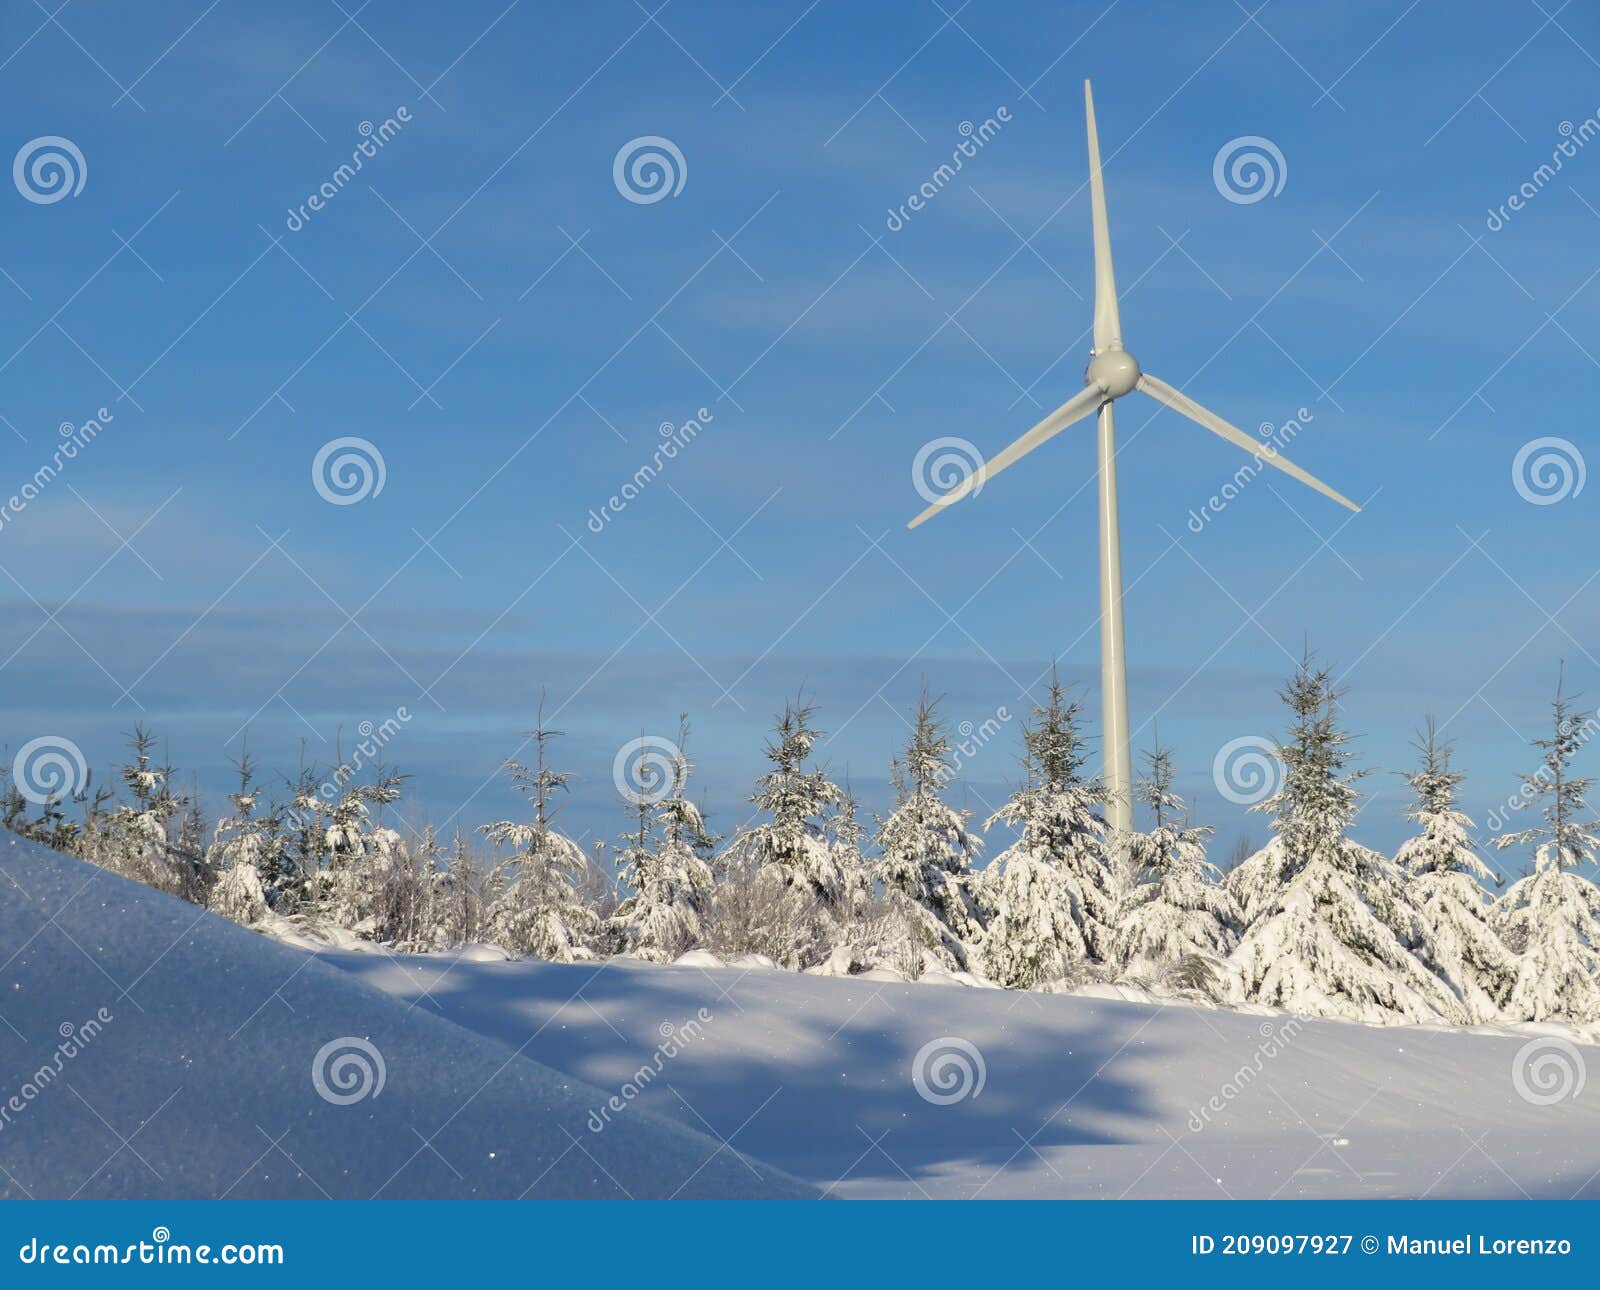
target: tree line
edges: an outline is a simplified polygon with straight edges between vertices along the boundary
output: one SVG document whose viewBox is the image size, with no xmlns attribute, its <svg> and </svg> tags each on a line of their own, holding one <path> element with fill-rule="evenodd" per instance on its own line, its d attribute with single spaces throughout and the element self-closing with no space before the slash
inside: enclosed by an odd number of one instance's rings
<svg viewBox="0 0 1600 1290">
<path fill-rule="evenodd" d="M 1105 823 L 1106 787 L 1089 769 L 1082 710 L 1053 673 L 1021 731 L 1020 782 L 983 825 L 945 800 L 957 760 L 936 700 L 923 691 L 892 771 L 893 806 L 885 816 L 862 820 L 854 795 L 816 762 L 816 706 L 802 697 L 786 704 L 767 741 L 749 823 L 719 839 L 690 795 L 689 725 L 651 768 L 649 791 L 623 790 L 627 821 L 605 864 L 560 829 L 559 810 L 573 778 L 555 762 L 558 734 L 540 720 L 528 736 L 531 760 L 505 763 L 526 810 L 467 835 L 403 834 L 385 823 L 406 778 L 378 763 L 361 784 L 305 766 L 271 799 L 247 750 L 225 816 L 212 823 L 179 787 L 148 729 L 135 728 L 117 792 L 89 787 L 33 805 L 12 781 L 0 796 L 5 827 L 251 926 L 334 926 L 405 952 L 490 942 L 513 954 L 561 962 L 622 953 L 667 964 L 691 951 L 762 956 L 783 967 L 844 975 L 875 969 L 1027 989 L 1116 982 L 1167 994 L 1374 1021 L 1600 1020 L 1600 890 L 1580 873 L 1600 847 L 1573 764 L 1591 729 L 1558 685 L 1548 736 L 1532 741 L 1540 760 L 1517 794 L 1532 823 L 1493 842 L 1528 855 L 1527 872 L 1502 892 L 1457 802 L 1462 776 L 1430 721 L 1408 774 L 1414 832 L 1391 858 L 1353 839 L 1360 780 L 1331 672 L 1308 655 L 1281 691 L 1289 723 L 1275 750 L 1282 774 L 1275 793 L 1252 808 L 1270 819 L 1271 839 L 1222 872 L 1206 855 L 1211 831 L 1189 819 L 1168 749 L 1149 750 L 1137 788 L 1144 828 L 1119 837 Z M 985 866 L 981 832 L 1004 825 L 1015 839 Z"/>
</svg>

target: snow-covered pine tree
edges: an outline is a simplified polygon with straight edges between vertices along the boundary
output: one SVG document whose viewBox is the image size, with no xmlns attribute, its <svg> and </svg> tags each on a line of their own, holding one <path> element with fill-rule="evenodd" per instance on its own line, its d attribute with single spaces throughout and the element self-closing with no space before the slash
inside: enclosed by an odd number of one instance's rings
<svg viewBox="0 0 1600 1290">
<path fill-rule="evenodd" d="M 1519 955 L 1517 975 L 1504 1007 L 1504 1015 L 1513 1019 L 1541 1021 L 1551 1019 L 1590 1024 L 1600 1018 L 1600 891 L 1575 871 L 1582 864 L 1595 862 L 1600 843 L 1592 822 L 1579 820 L 1587 811 L 1586 796 L 1594 780 L 1571 775 L 1571 760 L 1587 738 L 1586 728 L 1559 682 L 1552 707 L 1553 727 L 1551 737 L 1532 741 L 1543 753 L 1541 768 L 1534 774 L 1520 776 L 1526 797 L 1542 801 L 1542 825 L 1497 838 L 1497 848 L 1534 844 L 1533 872 L 1512 885 L 1495 909 L 1495 920 L 1508 946 Z"/>
<path fill-rule="evenodd" d="M 1159 983 L 1217 994 L 1225 990 L 1226 970 L 1223 962 L 1235 943 L 1235 910 L 1226 889 L 1217 882 L 1221 872 L 1206 859 L 1205 842 L 1212 830 L 1187 824 L 1184 801 L 1173 790 L 1174 774 L 1170 750 L 1159 746 L 1145 754 L 1146 772 L 1137 785 L 1136 797 L 1150 809 L 1152 827 L 1129 838 L 1131 885 L 1125 897 L 1115 939 L 1115 960 L 1130 975 L 1150 978 Z"/>
<path fill-rule="evenodd" d="M 1069 700 L 1053 668 L 1045 703 L 1035 707 L 1031 722 L 1024 726 L 1023 785 L 987 822 L 986 828 L 1000 822 L 1020 827 L 1020 838 L 986 870 L 982 891 L 990 916 L 978 956 L 986 973 L 1001 984 L 1024 989 L 1077 971 L 1086 960 L 1103 958 L 1111 952 L 1115 907 L 1112 876 L 1104 848 L 1107 827 L 1099 809 L 1104 799 L 1101 784 L 1082 775 L 1085 753 L 1079 728 L 1080 703 Z"/>
<path fill-rule="evenodd" d="M 1517 976 L 1518 964 L 1490 923 L 1491 908 L 1482 883 L 1499 883 L 1493 871 L 1478 857 L 1470 835 L 1472 821 L 1456 807 L 1456 789 L 1465 776 L 1451 768 L 1451 744 L 1439 740 L 1432 718 L 1414 744 L 1420 756 L 1420 767 L 1404 776 L 1416 797 L 1407 817 L 1417 823 L 1418 833 L 1403 843 L 1396 856 L 1408 903 L 1418 912 L 1425 936 L 1414 949 L 1460 997 L 1472 1022 L 1485 1022 L 1497 1017 Z"/>
<path fill-rule="evenodd" d="M 1289 736 L 1276 750 L 1285 770 L 1281 790 L 1254 808 L 1271 814 L 1275 833 L 1270 842 L 1235 871 L 1229 886 L 1248 923 L 1230 960 L 1247 999 L 1304 1013 L 1376 1021 L 1465 1020 L 1465 1011 L 1452 991 L 1407 947 L 1420 934 L 1418 917 L 1399 900 L 1397 882 L 1385 858 L 1345 836 L 1356 811 L 1358 771 L 1350 770 L 1349 735 L 1339 726 L 1337 693 L 1329 671 L 1306 656 L 1281 695 L 1292 714 Z"/>
<path fill-rule="evenodd" d="M 685 794 L 692 767 L 686 752 L 690 725 L 682 715 L 670 771 L 672 781 L 665 796 L 657 802 L 642 794 L 633 797 L 633 826 L 618 849 L 623 881 L 631 891 L 612 916 L 627 952 L 651 961 L 669 962 L 699 943 L 712 885 L 712 873 L 705 857 L 716 845 L 706 830 L 699 807 Z"/>
<path fill-rule="evenodd" d="M 908 742 L 892 769 L 897 798 L 893 812 L 879 825 L 876 839 L 880 854 L 876 870 L 890 904 L 899 908 L 916 942 L 941 968 L 964 970 L 968 967 L 968 946 L 977 940 L 982 928 L 979 908 L 971 890 L 972 866 L 982 843 L 969 831 L 969 813 L 951 808 L 942 800 L 941 791 L 951 772 L 949 742 L 936 715 L 936 702 L 922 689 Z"/>
<path fill-rule="evenodd" d="M 268 882 L 280 869 L 282 844 L 276 816 L 271 813 L 258 814 L 259 793 L 254 786 L 256 764 L 246 746 L 234 764 L 239 781 L 237 790 L 228 796 L 233 808 L 232 814 L 218 822 L 212 842 L 206 853 L 207 866 L 217 878 L 208 898 L 208 907 L 217 913 L 248 926 L 263 919 L 269 911 Z"/>
<path fill-rule="evenodd" d="M 556 795 L 567 791 L 571 775 L 548 766 L 548 744 L 561 733 L 544 727 L 542 698 L 537 725 L 526 737 L 535 743 L 535 764 L 531 767 L 511 759 L 504 764 L 514 785 L 534 807 L 532 821 L 501 820 L 480 829 L 496 848 L 510 848 L 497 870 L 498 895 L 489 917 L 492 939 L 513 953 L 567 963 L 587 954 L 582 939 L 593 931 L 595 919 L 576 889 L 589 862 L 578 844 L 555 829 Z"/>
<path fill-rule="evenodd" d="M 826 912 L 836 911 L 843 896 L 843 874 L 829 836 L 830 813 L 843 803 L 843 793 L 823 769 L 807 767 L 819 733 L 811 724 L 816 707 L 802 698 L 786 705 L 764 753 L 772 768 L 760 778 L 749 800 L 770 819 L 746 831 L 734 841 L 737 849 L 753 860 L 759 873 L 772 875 L 783 885 L 817 901 Z"/>
</svg>

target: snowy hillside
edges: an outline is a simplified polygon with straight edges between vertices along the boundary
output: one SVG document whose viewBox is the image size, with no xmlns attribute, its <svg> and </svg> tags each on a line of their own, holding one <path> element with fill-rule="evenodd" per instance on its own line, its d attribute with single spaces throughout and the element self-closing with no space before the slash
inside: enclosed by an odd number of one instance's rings
<svg viewBox="0 0 1600 1290">
<path fill-rule="evenodd" d="M 801 1196 L 810 1191 L 729 1151 L 715 1140 L 633 1107 L 596 1135 L 585 1122 L 612 1092 L 587 1086 L 499 1043 L 377 992 L 348 974 L 186 903 L 45 848 L 0 834 L 0 1194 L 7 1197 L 422 1197 Z"/>
<path fill-rule="evenodd" d="M 1600 1047 L 1578 1046 L 1531 1025 L 1510 1036 L 1404 1026 L 1387 1027 L 1022 992 L 828 978 L 780 971 L 651 966 L 626 962 L 565 966 L 519 961 L 496 963 L 367 954 L 326 956 L 360 978 L 507 1044 L 528 1043 L 528 1055 L 605 1087 L 618 1087 L 641 1067 L 663 1066 L 638 1101 L 825 1189 L 846 1197 L 1543 1197 L 1600 1196 L 1600 1091 L 1581 1087 L 1582 1064 L 1600 1061 Z M 694 1015 L 702 1007 L 711 1015 L 702 1034 L 663 1064 L 655 1060 L 662 1022 Z M 946 1040 L 920 1067 L 929 1102 L 913 1083 L 920 1050 Z"/>
</svg>

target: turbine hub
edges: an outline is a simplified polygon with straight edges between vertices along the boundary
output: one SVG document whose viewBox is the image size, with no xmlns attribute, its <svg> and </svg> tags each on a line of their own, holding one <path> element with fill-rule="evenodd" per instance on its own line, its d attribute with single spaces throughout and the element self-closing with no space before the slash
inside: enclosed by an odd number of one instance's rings
<svg viewBox="0 0 1600 1290">
<path fill-rule="evenodd" d="M 1132 391 L 1135 387 L 1140 376 L 1140 367 L 1133 355 L 1124 349 L 1118 348 L 1099 352 L 1092 357 L 1085 373 L 1086 383 L 1100 387 L 1109 399 L 1116 399 Z"/>
</svg>

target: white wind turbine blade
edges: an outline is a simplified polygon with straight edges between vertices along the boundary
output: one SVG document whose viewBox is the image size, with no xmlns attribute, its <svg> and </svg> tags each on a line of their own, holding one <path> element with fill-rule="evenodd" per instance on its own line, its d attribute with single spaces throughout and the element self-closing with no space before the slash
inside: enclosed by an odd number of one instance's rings
<svg viewBox="0 0 1600 1290">
<path fill-rule="evenodd" d="M 1110 243 L 1107 211 L 1095 114 L 1090 81 L 1085 79 L 1085 92 L 1095 271 L 1095 291 L 1093 325 L 1093 344 L 1096 353 L 1123 347 Z"/>
<path fill-rule="evenodd" d="M 981 487 L 986 481 L 1001 472 L 1038 446 L 1096 410 L 1106 396 L 1098 386 L 1089 386 L 1054 411 L 984 464 L 960 484 L 932 503 L 907 525 L 914 529 L 943 509 Z"/>
<path fill-rule="evenodd" d="M 1291 462 L 1272 446 L 1251 436 L 1195 402 L 1173 387 L 1148 373 L 1139 376 L 1137 388 L 1203 427 L 1208 429 L 1264 462 L 1284 472 L 1354 512 L 1359 512 L 1361 508 L 1345 496 Z"/>
</svg>

